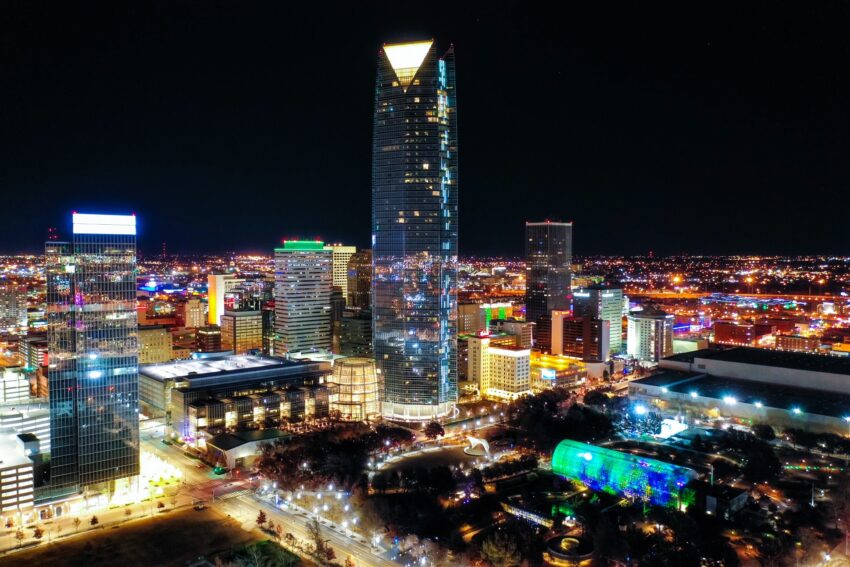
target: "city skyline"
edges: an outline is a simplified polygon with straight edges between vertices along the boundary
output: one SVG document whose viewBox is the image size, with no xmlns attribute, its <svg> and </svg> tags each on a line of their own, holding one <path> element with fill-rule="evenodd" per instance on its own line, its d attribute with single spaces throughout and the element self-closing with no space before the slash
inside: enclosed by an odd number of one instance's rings
<svg viewBox="0 0 850 567">
<path fill-rule="evenodd" d="M 837 253 L 848 246 L 838 206 L 820 206 L 815 198 L 788 229 L 777 230 L 797 195 L 828 196 L 842 202 L 850 172 L 839 156 L 847 154 L 848 117 L 842 107 L 849 84 L 836 31 L 847 18 L 825 6 L 789 18 L 786 13 L 748 8 L 697 14 L 695 8 L 621 8 L 621 17 L 608 19 L 595 7 L 572 8 L 571 18 L 547 22 L 510 6 L 464 5 L 449 18 L 367 8 L 343 9 L 334 19 L 308 12 L 280 13 L 249 7 L 235 17 L 222 8 L 198 23 L 189 9 L 128 15 L 121 7 L 89 14 L 84 9 L 16 7 L 3 24 L 9 85 L 0 102 L 6 109 L 3 188 L 15 195 L 44 194 L 44 199 L 23 199 L 0 218 L 0 241 L 5 252 L 38 251 L 48 228 L 75 206 L 94 212 L 137 211 L 141 252 L 160 251 L 163 240 L 175 252 L 268 251 L 281 237 L 295 235 L 368 247 L 369 150 L 373 55 L 384 40 L 428 37 L 457 46 L 464 71 L 458 77 L 464 133 L 464 191 L 461 210 L 483 209 L 487 214 L 467 213 L 459 237 L 461 254 L 521 255 L 523 221 L 546 218 L 576 222 L 576 254 Z M 321 82 L 330 70 L 347 92 L 297 88 L 300 81 Z M 521 89 L 493 89 L 493 80 L 506 68 Z M 228 221 L 243 226 L 233 234 L 214 230 L 211 223 L 226 211 Z M 321 24 L 328 42 L 315 42 L 306 24 Z M 284 57 L 309 44 L 310 58 Z M 38 22 L 33 34 L 14 24 L 22 20 Z M 493 122 L 507 108 L 517 108 L 516 117 Z M 294 22 L 283 35 L 275 33 L 280 21 Z M 176 32 L 192 21 L 193 37 Z M 316 194 L 327 195 L 318 212 Z M 237 35 L 241 25 L 257 33 Z M 545 118 L 531 110 L 548 107 Z"/>
</svg>

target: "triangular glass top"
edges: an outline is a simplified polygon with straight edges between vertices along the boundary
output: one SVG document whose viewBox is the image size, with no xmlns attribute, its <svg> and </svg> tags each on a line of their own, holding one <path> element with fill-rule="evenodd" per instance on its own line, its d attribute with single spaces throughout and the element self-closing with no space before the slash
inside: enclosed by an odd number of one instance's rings
<svg viewBox="0 0 850 567">
<path fill-rule="evenodd" d="M 401 86 L 406 91 L 423 61 L 433 43 L 433 40 L 395 44 L 385 44 L 383 49 L 393 68 Z"/>
</svg>

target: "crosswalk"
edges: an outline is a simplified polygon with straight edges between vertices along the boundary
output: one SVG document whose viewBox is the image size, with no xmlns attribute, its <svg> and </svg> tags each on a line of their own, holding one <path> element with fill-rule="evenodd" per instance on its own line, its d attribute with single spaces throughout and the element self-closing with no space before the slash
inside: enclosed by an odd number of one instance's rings
<svg viewBox="0 0 850 567">
<path fill-rule="evenodd" d="M 216 497 L 217 500 L 225 500 L 249 494 L 252 492 L 247 489 L 242 489 L 244 490 L 239 490 L 227 493 Z"/>
</svg>

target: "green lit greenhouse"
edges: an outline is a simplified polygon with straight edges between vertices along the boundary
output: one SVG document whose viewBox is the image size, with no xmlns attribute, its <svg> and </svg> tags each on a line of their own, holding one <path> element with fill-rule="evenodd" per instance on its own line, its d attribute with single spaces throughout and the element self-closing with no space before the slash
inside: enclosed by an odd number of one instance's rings
<svg viewBox="0 0 850 567">
<path fill-rule="evenodd" d="M 687 503 L 690 498 L 686 498 L 683 492 L 684 486 L 691 480 L 697 478 L 697 473 L 691 469 L 647 458 L 570 440 L 563 440 L 557 445 L 552 458 L 552 468 L 555 473 L 566 478 L 582 482 L 590 488 L 661 506 L 676 506 Z"/>
</svg>

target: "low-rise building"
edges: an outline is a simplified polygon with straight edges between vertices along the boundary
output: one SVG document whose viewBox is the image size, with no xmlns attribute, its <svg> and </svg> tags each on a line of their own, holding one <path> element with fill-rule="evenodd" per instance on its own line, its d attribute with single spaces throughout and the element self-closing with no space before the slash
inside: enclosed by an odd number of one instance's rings
<svg viewBox="0 0 850 567">
<path fill-rule="evenodd" d="M 140 326 L 138 332 L 139 356 L 139 364 L 153 364 L 167 362 L 172 360 L 172 338 L 167 326 Z"/>
</svg>

